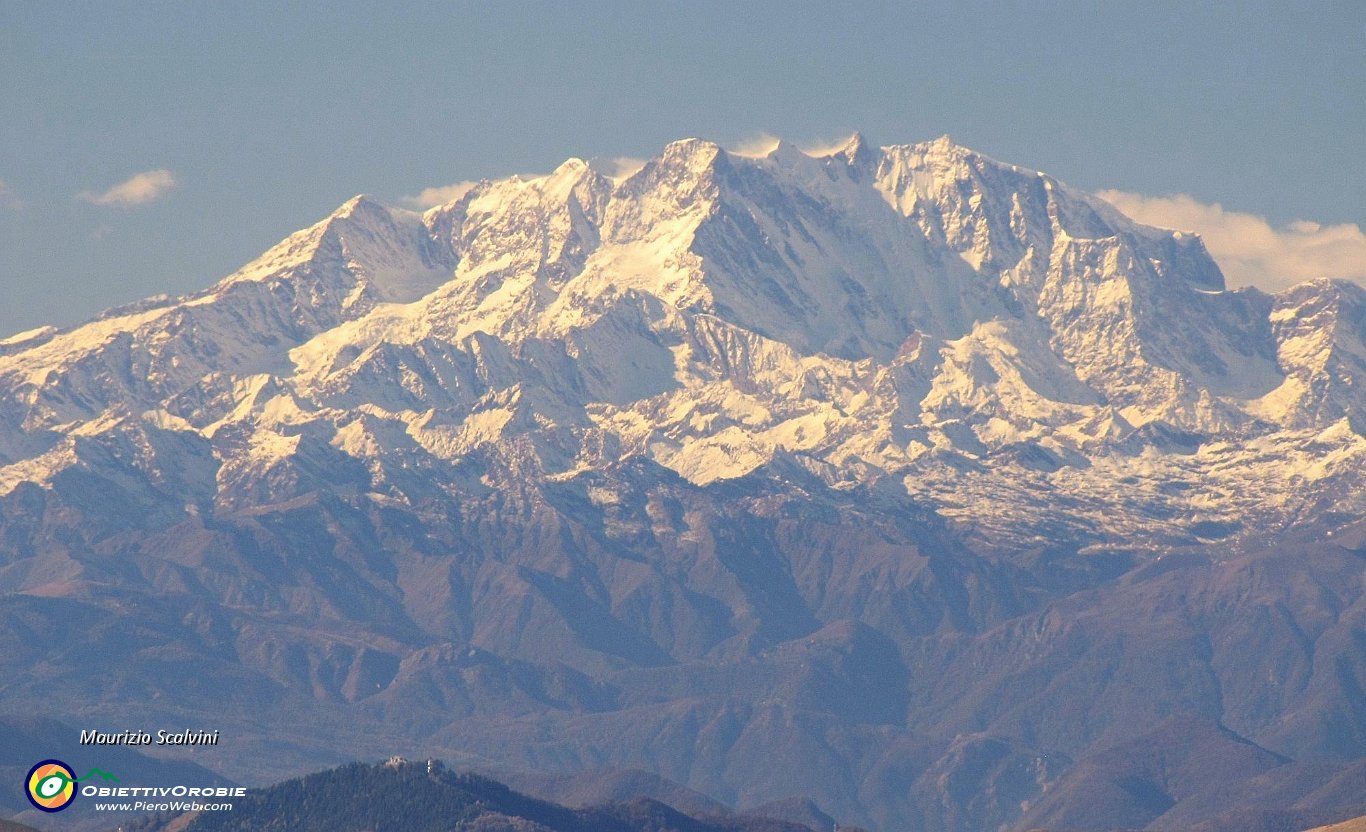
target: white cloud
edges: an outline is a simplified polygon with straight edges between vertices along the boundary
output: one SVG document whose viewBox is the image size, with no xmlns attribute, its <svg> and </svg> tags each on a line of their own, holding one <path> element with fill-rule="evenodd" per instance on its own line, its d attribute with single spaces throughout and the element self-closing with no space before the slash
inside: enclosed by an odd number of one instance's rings
<svg viewBox="0 0 1366 832">
<path fill-rule="evenodd" d="M 765 157 L 781 142 L 781 138 L 764 132 L 739 140 L 734 147 L 727 149 L 731 154 L 747 157 Z M 803 153 L 814 158 L 818 158 L 832 155 L 845 149 L 856 134 L 851 133 L 842 137 L 832 139 L 818 138 L 807 141 L 795 142 L 795 146 Z"/>
<path fill-rule="evenodd" d="M 589 163 L 592 168 L 599 173 L 615 181 L 620 181 L 630 177 L 640 170 L 646 165 L 648 160 L 630 157 L 614 157 L 610 158 L 594 158 Z"/>
<path fill-rule="evenodd" d="M 101 193 L 82 191 L 77 197 L 92 204 L 104 206 L 134 206 L 149 203 L 158 199 L 178 184 L 176 177 L 169 170 L 157 169 L 139 173 Z"/>
<path fill-rule="evenodd" d="M 1253 285 L 1266 290 L 1275 291 L 1305 280 L 1322 277 L 1347 278 L 1366 285 L 1366 235 L 1357 224 L 1322 225 L 1313 221 L 1297 220 L 1279 228 L 1274 227 L 1263 217 L 1248 213 L 1225 211 L 1220 204 L 1204 204 L 1185 194 L 1154 197 L 1114 190 L 1105 190 L 1097 194 L 1140 223 L 1198 233 L 1232 286 Z"/>
<path fill-rule="evenodd" d="M 772 151 L 779 143 L 779 137 L 764 133 L 761 133 L 750 137 L 743 138 L 732 148 L 727 149 L 733 154 L 746 157 L 763 157 Z"/>
<path fill-rule="evenodd" d="M 806 154 L 815 158 L 830 156 L 845 149 L 857 134 L 850 134 L 841 138 L 829 139 L 817 139 L 798 144 L 799 148 Z"/>
<path fill-rule="evenodd" d="M 416 195 L 399 198 L 399 203 L 413 209 L 423 210 L 457 200 L 474 188 L 479 183 L 474 181 L 461 181 L 449 185 L 426 188 Z"/>
</svg>

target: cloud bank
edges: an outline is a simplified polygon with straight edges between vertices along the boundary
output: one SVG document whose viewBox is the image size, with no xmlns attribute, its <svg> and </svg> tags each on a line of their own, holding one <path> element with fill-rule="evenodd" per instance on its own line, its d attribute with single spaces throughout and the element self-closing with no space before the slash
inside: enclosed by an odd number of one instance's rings
<svg viewBox="0 0 1366 832">
<path fill-rule="evenodd" d="M 780 138 L 766 133 L 759 134 L 745 137 L 739 140 L 734 147 L 728 148 L 729 152 L 738 156 L 753 157 L 763 157 L 772 151 L 780 142 Z"/>
<path fill-rule="evenodd" d="M 1185 194 L 1157 197 L 1107 189 L 1097 194 L 1139 223 L 1198 233 L 1232 286 L 1250 285 L 1274 292 L 1305 280 L 1322 277 L 1347 278 L 1366 285 L 1366 235 L 1357 224 L 1326 225 L 1300 219 L 1277 229 L 1263 217 L 1248 213 L 1227 211 L 1219 204 L 1204 204 Z"/>
<path fill-rule="evenodd" d="M 449 185 L 424 188 L 418 195 L 399 197 L 399 203 L 413 209 L 423 210 L 454 201 L 463 196 L 476 186 L 479 182 L 471 181 L 461 181 Z"/>
<path fill-rule="evenodd" d="M 164 169 L 157 169 L 138 173 L 126 180 L 101 193 L 84 191 L 79 194 L 79 198 L 94 205 L 127 207 L 141 205 L 155 201 L 175 187 L 179 183 L 171 171 Z"/>
<path fill-rule="evenodd" d="M 813 157 L 827 157 L 844 150 L 858 133 L 851 133 L 842 137 L 826 139 L 814 139 L 808 142 L 798 143 L 798 147 L 806 154 Z"/>
</svg>

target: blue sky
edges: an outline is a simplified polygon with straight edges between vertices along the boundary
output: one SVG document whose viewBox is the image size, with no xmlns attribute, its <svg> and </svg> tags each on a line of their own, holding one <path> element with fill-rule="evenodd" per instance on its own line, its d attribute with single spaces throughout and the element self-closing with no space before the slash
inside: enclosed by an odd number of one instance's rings
<svg viewBox="0 0 1366 832">
<path fill-rule="evenodd" d="M 946 133 L 969 146 L 1091 190 L 1114 189 L 1132 208 L 1214 219 L 1238 246 L 1263 232 L 1237 231 L 1248 216 L 1271 231 L 1278 270 L 1311 250 L 1320 258 L 1306 267 L 1357 276 L 1360 227 L 1366 220 L 1366 4 L 1359 2 L 1269 3 L 592 3 L 390 3 L 275 4 L 121 3 L 58 4 L 0 1 L 0 334 L 48 323 L 70 324 L 115 303 L 206 286 L 297 228 L 310 224 L 359 191 L 392 201 L 459 180 L 550 170 L 566 157 L 647 157 L 673 139 L 697 134 L 730 145 L 764 134 L 815 143 L 860 130 L 879 144 L 920 141 Z M 1323 229 L 1332 229 L 1346 254 L 1322 247 Z M 1190 205 L 1150 198 L 1186 194 Z"/>
</svg>

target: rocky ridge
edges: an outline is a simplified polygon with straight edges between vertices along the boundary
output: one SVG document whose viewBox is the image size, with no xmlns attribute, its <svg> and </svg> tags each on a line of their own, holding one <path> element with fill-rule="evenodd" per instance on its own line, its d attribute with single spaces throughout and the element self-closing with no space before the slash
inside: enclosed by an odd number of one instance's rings
<svg viewBox="0 0 1366 832">
<path fill-rule="evenodd" d="M 878 149 L 857 136 L 836 152 L 811 156 L 786 143 L 747 157 L 695 138 L 673 143 L 633 175 L 614 179 L 575 159 L 546 176 L 482 182 L 454 202 L 417 215 L 360 196 L 204 292 L 131 304 L 71 330 L 41 329 L 0 342 L 0 591 L 6 592 L 4 661 L 33 670 L 3 696 L 14 704 L 41 693 L 59 707 L 216 714 L 245 726 L 308 717 L 295 735 L 243 728 L 242 761 L 268 746 L 284 754 L 278 770 L 234 769 L 240 780 L 418 741 L 503 764 L 550 769 L 618 765 L 650 770 L 730 803 L 756 805 L 802 794 L 863 824 L 961 830 L 1015 823 L 1073 765 L 1175 714 L 1195 714 L 1286 758 L 1352 759 L 1366 752 L 1361 681 L 1362 372 L 1366 372 L 1366 292 L 1352 283 L 1316 280 L 1275 295 L 1229 288 L 1196 236 L 1138 225 L 1101 200 L 944 140 Z M 319 747 L 319 725 L 357 726 L 347 749 Z M 118 680 L 84 706 L 96 677 Z"/>
</svg>

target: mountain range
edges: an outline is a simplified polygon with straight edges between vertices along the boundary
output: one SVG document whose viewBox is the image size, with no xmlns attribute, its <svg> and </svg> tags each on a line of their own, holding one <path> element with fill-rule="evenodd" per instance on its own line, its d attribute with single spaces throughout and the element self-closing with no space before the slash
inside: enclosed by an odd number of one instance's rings
<svg viewBox="0 0 1366 832">
<path fill-rule="evenodd" d="M 0 707 L 107 726 L 186 722 L 222 731 L 222 774 L 257 783 L 329 764 L 396 753 L 542 772 L 638 768 L 740 809 L 805 796 L 841 822 L 889 830 L 1181 828 L 1244 810 L 1257 778 L 1280 778 L 1279 808 L 1310 803 L 1326 823 L 1366 811 L 1333 784 L 1358 775 L 1366 750 L 1366 489 L 1366 289 L 1326 278 L 1272 294 L 1229 287 L 1197 236 L 1137 224 L 1098 198 L 950 141 L 875 147 L 856 135 L 839 149 L 810 154 L 782 141 L 764 155 L 741 155 L 696 138 L 675 142 L 628 176 L 573 158 L 548 175 L 479 182 L 453 202 L 416 214 L 360 196 L 204 291 L 131 303 L 71 329 L 41 328 L 0 342 Z"/>
</svg>

